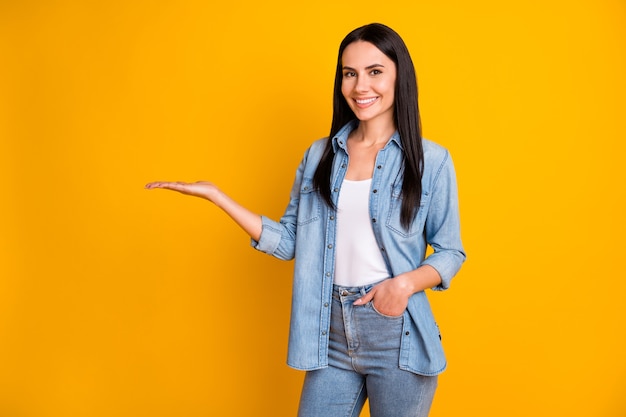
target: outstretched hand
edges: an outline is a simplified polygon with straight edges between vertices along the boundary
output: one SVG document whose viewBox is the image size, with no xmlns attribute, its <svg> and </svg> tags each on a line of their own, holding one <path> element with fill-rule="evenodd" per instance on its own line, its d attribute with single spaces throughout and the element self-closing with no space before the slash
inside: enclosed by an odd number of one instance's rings
<svg viewBox="0 0 626 417">
<path fill-rule="evenodd" d="M 217 186 L 210 182 L 206 181 L 191 182 L 193 183 L 181 182 L 152 182 L 145 185 L 145 189 L 164 189 L 176 191 L 183 194 L 207 199 L 225 212 L 253 239 L 259 241 L 262 230 L 262 217 L 242 206 L 220 190 Z"/>
<path fill-rule="evenodd" d="M 206 181 L 199 181 L 190 183 L 178 181 L 180 182 L 153 182 L 146 184 L 145 189 L 154 189 L 158 188 L 171 190 L 179 192 L 183 194 L 204 198 L 213 202 L 219 191 L 219 189 L 213 183 Z"/>
</svg>

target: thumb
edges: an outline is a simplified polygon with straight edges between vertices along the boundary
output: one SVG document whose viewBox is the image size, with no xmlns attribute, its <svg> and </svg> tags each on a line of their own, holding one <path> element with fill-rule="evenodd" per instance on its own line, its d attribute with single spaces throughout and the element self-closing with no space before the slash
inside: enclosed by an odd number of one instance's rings
<svg viewBox="0 0 626 417">
<path fill-rule="evenodd" d="M 354 305 L 362 305 L 366 304 L 371 301 L 374 297 L 375 290 L 373 290 L 366 294 L 362 297 L 356 300 L 353 304 Z"/>
</svg>

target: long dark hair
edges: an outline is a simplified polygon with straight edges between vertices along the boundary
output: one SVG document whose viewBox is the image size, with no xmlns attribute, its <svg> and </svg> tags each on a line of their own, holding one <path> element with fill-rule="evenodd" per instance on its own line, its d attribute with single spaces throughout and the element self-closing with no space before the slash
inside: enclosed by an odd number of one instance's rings
<svg viewBox="0 0 626 417">
<path fill-rule="evenodd" d="M 396 77 L 394 104 L 394 120 L 404 149 L 403 164 L 402 201 L 400 221 L 403 226 L 408 229 L 420 205 L 422 188 L 421 181 L 423 173 L 424 160 L 418 102 L 418 93 L 415 69 L 407 47 L 399 35 L 390 28 L 382 24 L 373 23 L 358 28 L 349 33 L 340 44 L 338 55 L 334 86 L 333 107 L 333 116 L 329 138 L 322 156 L 313 178 L 313 183 L 324 200 L 331 207 L 335 208 L 331 198 L 331 174 L 334 155 L 331 140 L 344 125 L 356 118 L 342 94 L 341 89 L 343 76 L 342 65 L 342 55 L 348 45 L 357 41 L 369 42 L 375 46 L 395 63 L 397 72 Z"/>
</svg>

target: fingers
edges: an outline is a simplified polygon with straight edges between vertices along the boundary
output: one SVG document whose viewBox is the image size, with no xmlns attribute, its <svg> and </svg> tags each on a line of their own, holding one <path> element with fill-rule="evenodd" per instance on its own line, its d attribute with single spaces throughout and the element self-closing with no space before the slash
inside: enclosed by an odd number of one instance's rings
<svg viewBox="0 0 626 417">
<path fill-rule="evenodd" d="M 170 189 L 180 191 L 184 189 L 188 184 L 189 183 L 181 182 L 166 182 L 158 181 L 156 182 L 151 182 L 145 185 L 146 190 L 147 189 L 156 189 L 154 188 Z"/>
<path fill-rule="evenodd" d="M 163 188 L 164 188 L 167 183 L 168 185 L 168 182 L 163 182 L 157 181 L 155 182 L 151 182 L 146 184 L 145 187 L 146 189 Z"/>
<path fill-rule="evenodd" d="M 191 194 L 189 187 L 190 187 L 190 184 L 183 182 L 153 182 L 146 184 L 145 189 L 163 189 L 175 191 L 184 194 Z"/>
<path fill-rule="evenodd" d="M 210 182 L 206 181 L 198 181 L 190 183 L 181 181 L 158 181 L 156 182 L 152 182 L 145 185 L 145 189 L 163 189 L 172 190 L 184 194 L 204 198 L 210 201 L 213 201 L 212 196 L 214 197 L 219 192 L 216 186 Z"/>
<path fill-rule="evenodd" d="M 366 294 L 362 297 L 356 300 L 353 304 L 356 305 L 362 305 L 366 304 L 371 301 L 374 297 L 375 289 L 373 289 L 368 293 Z"/>
</svg>

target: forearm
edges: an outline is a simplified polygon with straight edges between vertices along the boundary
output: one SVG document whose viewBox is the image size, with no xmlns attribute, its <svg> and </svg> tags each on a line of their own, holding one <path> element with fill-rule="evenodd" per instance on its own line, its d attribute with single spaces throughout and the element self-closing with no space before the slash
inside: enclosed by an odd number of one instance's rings
<svg viewBox="0 0 626 417">
<path fill-rule="evenodd" d="M 259 241 L 262 229 L 262 221 L 261 216 L 242 206 L 223 192 L 218 192 L 220 193 L 211 200 L 214 204 L 225 212 L 232 219 L 253 239 Z"/>
</svg>

